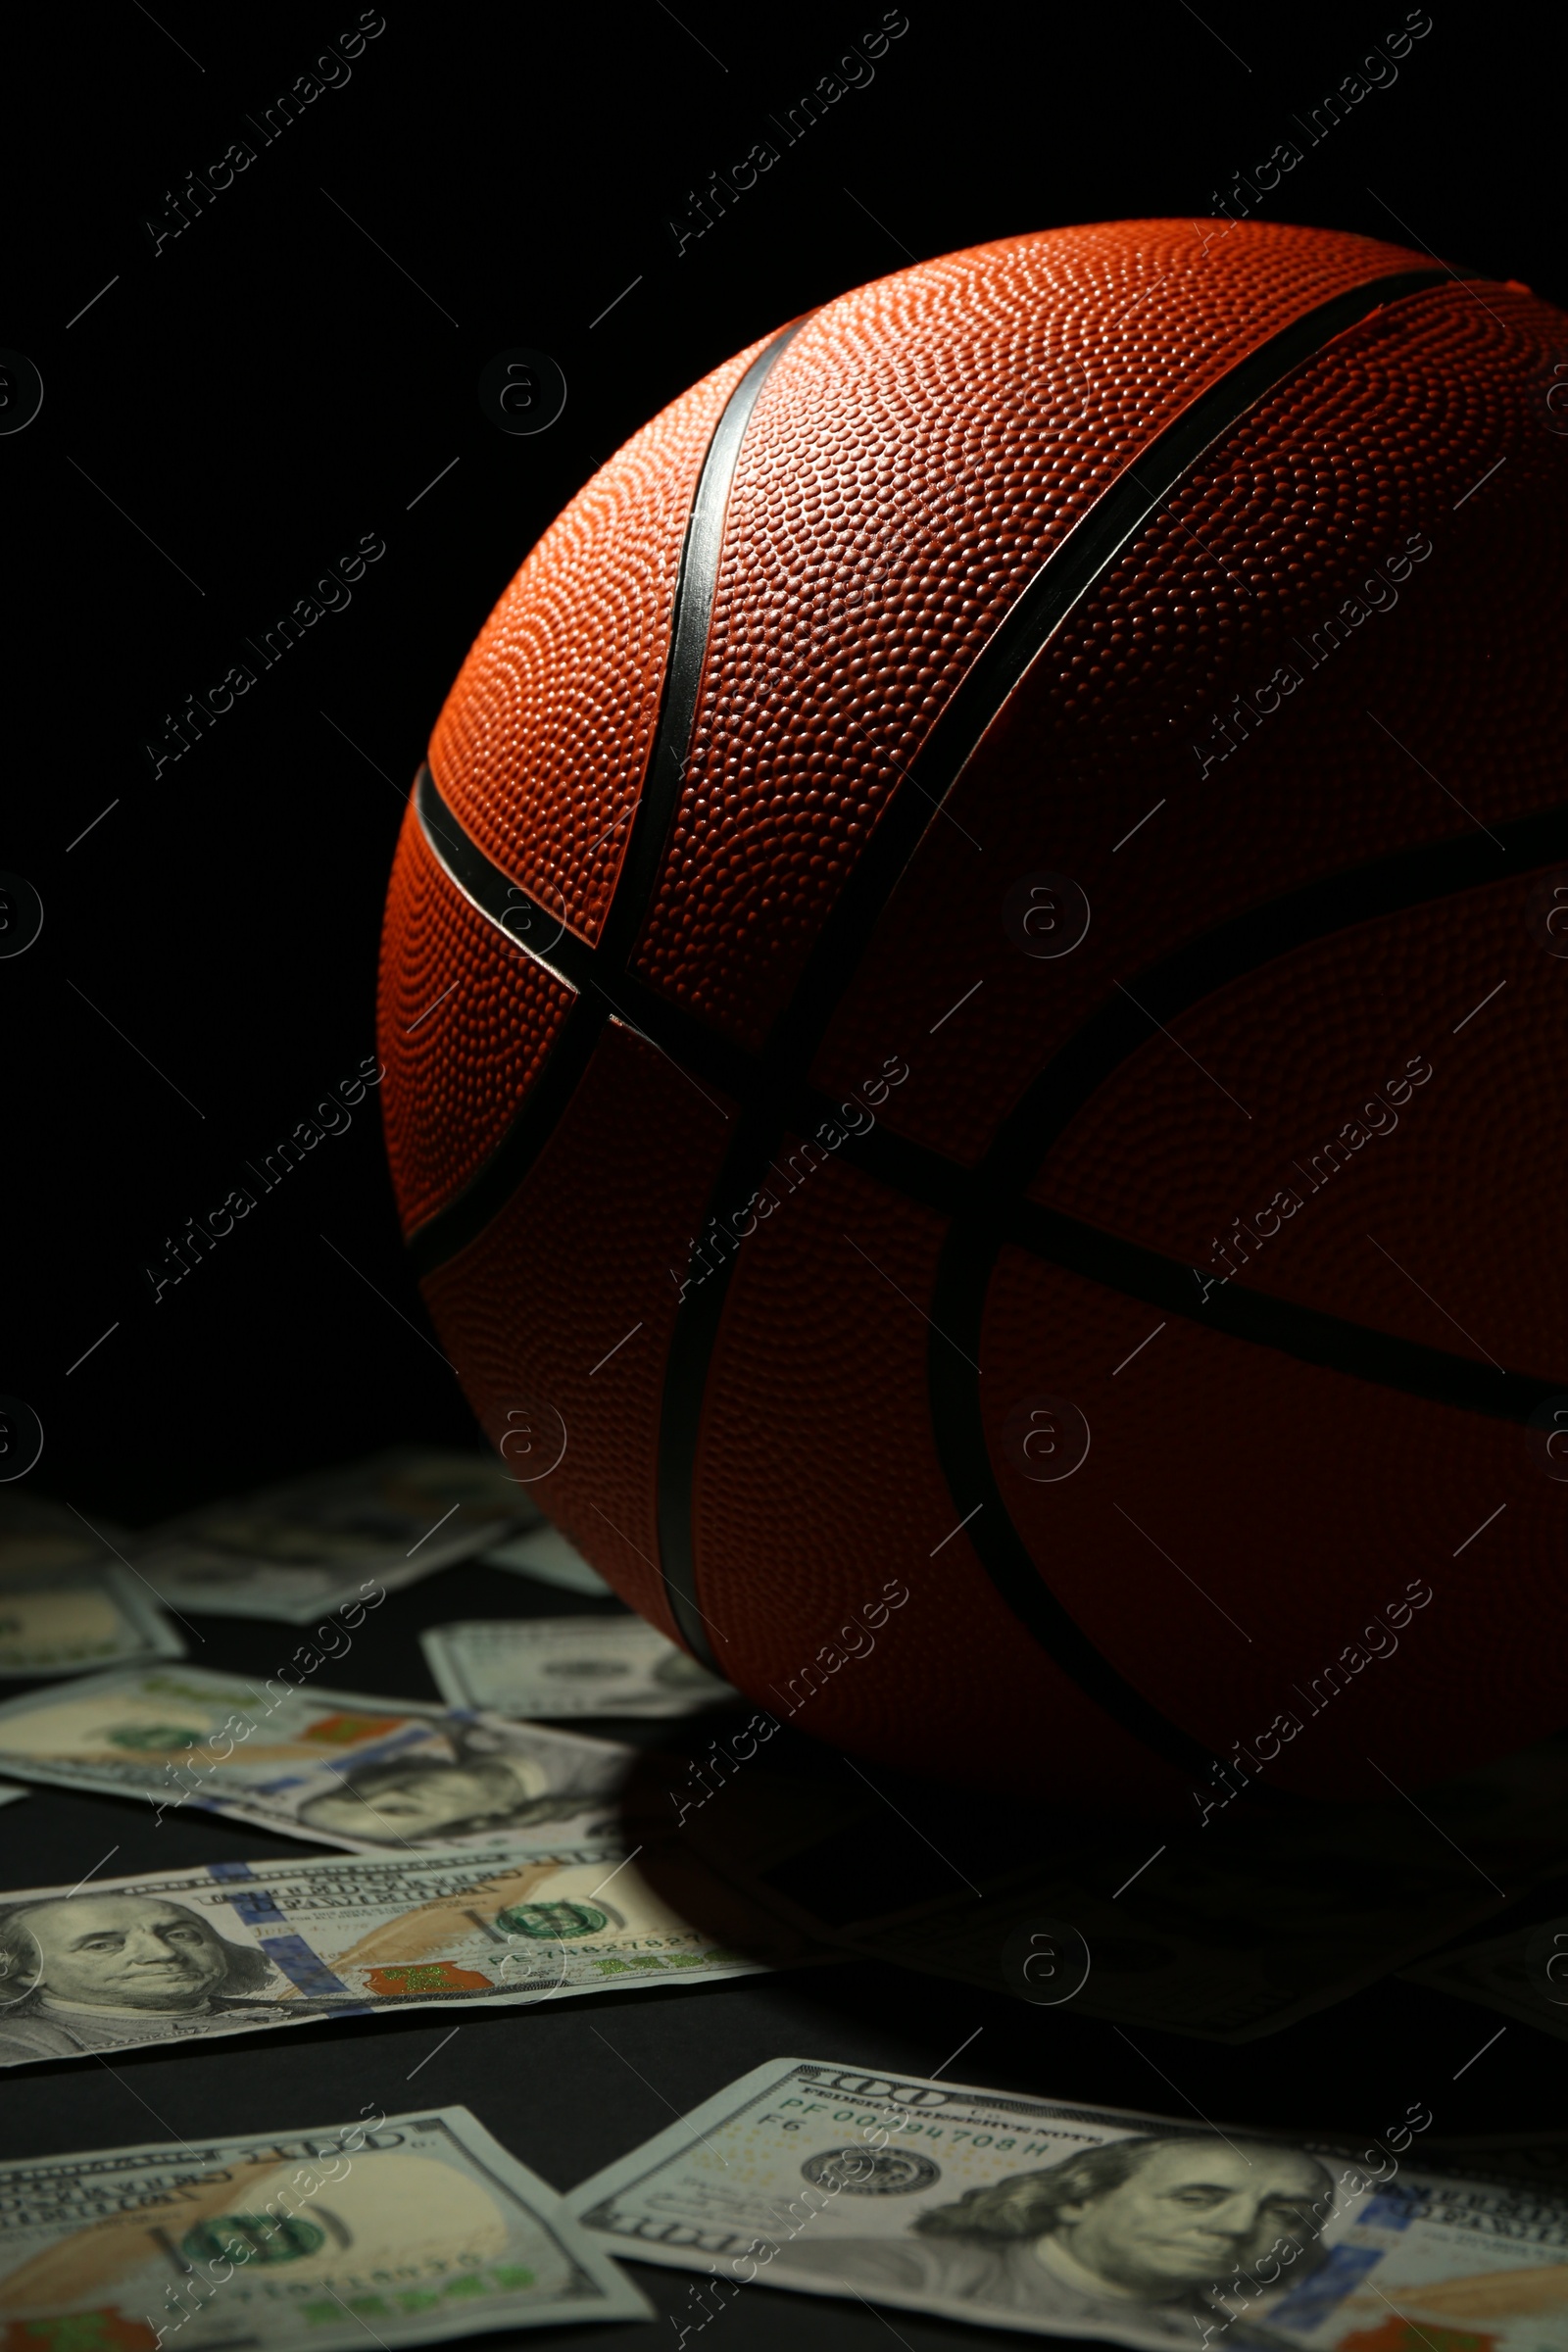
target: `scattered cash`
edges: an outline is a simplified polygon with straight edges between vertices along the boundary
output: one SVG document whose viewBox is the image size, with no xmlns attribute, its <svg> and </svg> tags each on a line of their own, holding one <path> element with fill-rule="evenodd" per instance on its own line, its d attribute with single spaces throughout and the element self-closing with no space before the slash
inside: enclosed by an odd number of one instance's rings
<svg viewBox="0 0 1568 2352">
<path fill-rule="evenodd" d="M 739 1695 L 653 1627 L 634 1617 L 598 1618 L 582 1617 L 462 1623 L 424 1631 L 419 1638 L 433 1678 L 450 1704 L 525 1720 L 590 1714 L 662 1717 L 686 1715 Z"/>
<path fill-rule="evenodd" d="M 363 1580 L 372 1577 L 389 1591 L 472 1554 L 514 1525 L 538 1521 L 537 1506 L 495 1459 L 454 1451 L 403 1447 L 350 1466 L 205 1506 L 139 1537 L 133 1562 L 165 1601 L 177 1609 L 266 1618 L 301 1626 L 358 1594 Z"/>
<path fill-rule="evenodd" d="M 250 2347 L 252 2352 L 361 2352 L 364 2345 L 420 2344 L 491 2328 L 654 2316 L 642 2295 L 568 2216 L 557 2192 L 509 2154 L 463 2105 L 363 2120 L 356 2123 L 189 2143 L 157 2143 L 0 2165 L 0 2310 L 15 2347 L 116 2347 L 118 2352 L 155 2352 L 167 2333 L 191 2325 L 193 2345 Z"/>
<path fill-rule="evenodd" d="M 612 1588 L 556 1528 L 545 1524 L 522 1534 L 514 1536 L 480 1553 L 481 1564 L 503 1568 L 547 1584 L 595 1597 L 614 1597 Z"/>
<path fill-rule="evenodd" d="M 354 1854 L 249 1863 L 221 1860 L 177 1871 L 0 1895 L 0 2066 L 120 2050 L 415 2008 L 513 2005 L 573 1995 L 710 1982 L 821 1958 L 804 1939 L 740 1908 L 688 1861 L 676 1877 L 662 1871 L 657 1891 L 619 1838 L 603 1837 L 522 1847 L 511 1841 L 387 1858 Z"/>
<path fill-rule="evenodd" d="M 1480 2004 L 1562 2039 L 1568 2039 L 1568 1917 L 1559 1917 L 1507 1935 L 1447 1951 L 1404 1969 L 1401 1973 L 1410 1982 Z"/>
<path fill-rule="evenodd" d="M 708 2318 L 750 2281 L 927 2311 L 954 2320 L 1161 2349 L 1225 2342 L 1289 2352 L 1421 2352 L 1424 2344 L 1481 2352 L 1560 2352 L 1568 2343 L 1568 2203 L 1534 2186 L 1403 2169 L 1431 2111 L 1417 2106 L 1374 2147 L 1356 2155 L 1288 2137 L 985 2090 L 852 2066 L 780 2059 L 759 2068 L 575 2190 L 568 2209 L 615 2254 L 709 2274 L 699 2299 Z"/>
<path fill-rule="evenodd" d="M 186 1644 L 131 1571 L 113 1563 L 0 1571 L 0 1679 L 81 1673 L 84 1668 L 138 1659 L 184 1656 Z"/>
<path fill-rule="evenodd" d="M 309 1678 L 322 1660 L 307 1644 L 270 1678 L 242 1678 L 199 1668 L 121 1669 L 0 1703 L 0 1775 L 98 1793 L 145 1798 L 159 1813 L 187 1806 L 353 1851 L 493 1842 L 498 1836 L 554 1838 L 616 1819 L 616 1793 L 635 1753 L 620 1744 L 405 1700 L 389 1700 L 316 1687 Z"/>
</svg>

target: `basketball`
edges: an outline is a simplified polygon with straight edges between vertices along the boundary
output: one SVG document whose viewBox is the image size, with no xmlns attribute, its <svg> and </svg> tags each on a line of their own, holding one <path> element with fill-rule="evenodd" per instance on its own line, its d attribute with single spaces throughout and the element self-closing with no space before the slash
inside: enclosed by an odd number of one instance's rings
<svg viewBox="0 0 1568 2352">
<path fill-rule="evenodd" d="M 1568 320 L 1526 289 L 1362 236 L 1224 220 L 1115 222 L 1018 236 L 916 266 L 824 304 L 719 366 L 632 437 L 528 552 L 458 674 L 411 798 L 388 893 L 379 992 L 385 1131 L 404 1235 L 443 1350 L 511 1473 L 626 1601 L 752 1702 L 751 1753 L 784 1721 L 861 1761 L 1027 1798 L 1211 1817 L 1254 1779 L 1297 1795 L 1387 1799 L 1558 1728 L 1568 1710 L 1568 1288 L 1560 1139 L 1568 1071 L 1568 800 L 1563 783 Z"/>
</svg>

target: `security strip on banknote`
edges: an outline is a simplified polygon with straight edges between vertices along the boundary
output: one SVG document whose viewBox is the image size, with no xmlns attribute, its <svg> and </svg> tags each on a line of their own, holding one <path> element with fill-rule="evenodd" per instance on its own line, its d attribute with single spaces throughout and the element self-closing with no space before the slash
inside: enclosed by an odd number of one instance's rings
<svg viewBox="0 0 1568 2352">
<path fill-rule="evenodd" d="M 755 2282 L 925 2311 L 956 2321 L 1149 2347 L 1235 2345 L 1270 2352 L 1422 2352 L 1423 2345 L 1485 2347 L 1485 2352 L 1560 2352 L 1568 2343 L 1568 2206 L 1534 2187 L 1417 2169 L 1430 2110 L 1416 2105 L 1372 2147 L 1352 2154 L 1290 2136 L 1010 2094 L 850 2065 L 780 2059 L 757 2069 L 570 2193 L 568 2208 L 609 2251 L 705 2274 L 704 2312 Z"/>
<path fill-rule="evenodd" d="M 723 1702 L 738 1703 L 738 1693 L 652 1626 L 630 1615 L 612 1617 L 579 1616 L 459 1623 L 424 1631 L 419 1638 L 433 1679 L 447 1701 L 460 1708 L 490 1710 L 513 1719 L 531 1720 L 600 1714 L 658 1718 L 680 1717 Z"/>
<path fill-rule="evenodd" d="M 0 2165 L 0 2312 L 9 2344 L 153 2352 L 177 2329 L 190 2347 L 247 2346 L 251 2352 L 362 2352 L 365 2345 L 416 2345 L 491 2329 L 655 2316 L 642 2294 L 569 2216 L 557 2192 L 506 2151 L 466 2106 L 371 2116 L 372 2100 L 357 2122 L 186 2143 L 154 2143 Z"/>
<path fill-rule="evenodd" d="M 0 1702 L 0 1775 L 152 1803 L 161 1822 L 172 1809 L 191 1808 L 358 1852 L 492 1841 L 499 1836 L 554 1838 L 614 1821 L 617 1793 L 636 1752 L 620 1744 L 414 1701 L 385 1699 L 318 1687 L 309 1661 L 320 1659 L 308 1644 L 270 1676 L 240 1677 L 195 1667 L 117 1670 Z"/>
<path fill-rule="evenodd" d="M 220 1861 L 163 1874 L 94 1880 L 75 1890 L 51 1886 L 0 1894 L 0 2065 L 65 2059 L 341 2018 L 383 2016 L 411 2008 L 510 2006 L 578 1995 L 703 1984 L 818 1960 L 838 1960 L 706 1883 L 700 1865 L 688 1860 L 679 1879 L 662 1874 L 657 1890 L 619 1840 L 594 1838 L 519 1849 L 514 1843 L 386 1858 L 348 1854 L 285 1861 Z"/>
<path fill-rule="evenodd" d="M 528 1494 L 493 1458 L 451 1450 L 405 1446 L 358 1463 L 209 1504 L 143 1534 L 134 1544 L 133 1563 L 170 1607 L 200 1613 L 234 1614 L 304 1626 L 358 1595 L 365 1578 L 392 1591 L 471 1555 L 514 1528 L 537 1526 L 540 1513 Z"/>
</svg>

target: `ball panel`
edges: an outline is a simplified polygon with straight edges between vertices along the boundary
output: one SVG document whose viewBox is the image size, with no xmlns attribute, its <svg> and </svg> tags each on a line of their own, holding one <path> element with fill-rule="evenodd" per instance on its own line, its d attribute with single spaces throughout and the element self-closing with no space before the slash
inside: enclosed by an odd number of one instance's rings
<svg viewBox="0 0 1568 2352">
<path fill-rule="evenodd" d="M 1072 1794 L 1096 1804 L 1167 1801 L 1184 1784 L 1091 1702 L 1023 1629 L 977 1563 L 930 1446 L 926 1394 L 927 1311 L 944 1222 L 858 1172 L 834 1162 L 815 1166 L 745 1243 L 730 1283 L 704 1407 L 692 1511 L 699 1592 L 722 1670 L 760 1705 L 814 1736 L 911 1770 L 1053 1800 Z M 852 1627 L 892 1578 L 910 1594 L 865 1642 Z M 817 1652 L 832 1645 L 863 1652 L 824 1671 Z"/>
<path fill-rule="evenodd" d="M 688 772 L 637 965 L 646 978 L 742 1042 L 756 1045 L 788 999 L 809 945 L 903 771 L 970 662 L 1045 557 L 1150 440 L 1258 343 L 1318 304 L 1382 272 L 1424 266 L 1422 257 L 1356 237 L 1246 223 L 1225 234 L 1186 220 L 1073 228 L 1014 239 L 923 265 L 845 296 L 808 318 L 767 378 L 750 422 L 732 489 L 710 648 Z"/>
<path fill-rule="evenodd" d="M 406 1238 L 458 1195 L 499 1145 L 543 1063 L 571 1001 L 569 990 L 505 938 L 451 883 L 429 851 L 412 804 L 402 827 L 391 879 L 382 939 L 377 1048 L 385 1072 L 381 1101 L 388 1154 Z"/>
<path fill-rule="evenodd" d="M 565 1114 L 524 1182 L 479 1239 L 425 1279 L 421 1289 L 478 1419 L 494 1442 L 512 1398 L 542 1421 L 553 1412 L 564 1422 L 565 1448 L 559 1465 L 527 1491 L 631 1605 L 675 1640 L 659 1568 L 656 1471 L 663 1374 L 681 1280 L 727 1140 L 726 1108 L 710 1108 L 663 1054 L 614 1022 L 603 1033 Z"/>
<path fill-rule="evenodd" d="M 761 345 L 755 345 L 709 375 L 634 435 L 596 474 L 538 541 L 487 620 L 451 690 L 432 735 L 428 759 L 442 796 L 478 847 L 581 937 L 596 940 L 615 886 L 653 744 L 670 637 L 678 567 L 690 509 L 710 438 L 724 406 Z"/>
<path fill-rule="evenodd" d="M 1519 1427 L 1428 1403 L 1172 1319 L 1130 1363 L 1124 1359 L 1162 1320 L 1160 1313 L 1008 1250 L 993 1281 L 983 1328 L 981 1392 L 990 1458 L 1006 1504 L 1053 1589 L 1124 1676 L 1222 1757 L 1292 1710 L 1303 1725 L 1270 1767 L 1269 1780 L 1308 1794 L 1366 1798 L 1388 1793 L 1365 1760 L 1369 1752 L 1404 1787 L 1420 1786 L 1560 1724 L 1568 1592 L 1561 1571 L 1566 1491 L 1539 1470 Z M 1091 1447 L 1080 1469 L 1055 1484 L 1024 1476 L 1012 1417 L 1019 1401 L 1044 1393 L 1073 1401 L 1091 1425 Z M 1398 1652 L 1352 1669 L 1342 1655 L 1416 1578 L 1434 1592 L 1398 1635 Z M 1501 1502 L 1506 1513 L 1453 1556 Z M 1337 1663 L 1344 1690 L 1321 1682 L 1326 1667 Z"/>
<path fill-rule="evenodd" d="M 1115 1072 L 1060 1138 L 1030 1193 L 1035 1200 L 1203 1270 L 1432 1348 L 1568 1385 L 1568 1267 L 1559 1249 L 1563 1102 L 1568 1099 L 1568 965 L 1544 948 L 1530 920 L 1540 882 L 1527 874 L 1348 930 L 1283 957 L 1195 1005 L 1174 1025 L 1184 1053 L 1157 1034 Z"/>
<path fill-rule="evenodd" d="M 998 719 L 910 862 L 826 1037 L 815 1070 L 824 1085 L 848 1084 L 891 1034 L 912 1066 L 885 1116 L 916 1141 L 974 1161 L 1040 1067 L 1115 988 L 1233 914 L 1337 870 L 1558 801 L 1568 683 L 1552 652 L 1568 625 L 1568 591 L 1558 554 L 1568 522 L 1568 466 L 1543 423 L 1542 372 L 1552 315 L 1531 298 L 1489 287 L 1485 306 L 1453 288 L 1410 297 L 1343 335 L 1249 415 L 1046 648 Z M 1060 960 L 1024 951 L 1008 895 L 1041 870 L 1069 875 L 1092 908 L 1088 937 Z M 1301 681 L 1232 723 L 1229 755 L 1213 726 L 1240 695 L 1254 698 L 1285 662 Z M 1378 568 L 1419 532 L 1433 552 L 1393 580 Z M 1330 623 L 1353 595 L 1362 618 Z"/>
</svg>

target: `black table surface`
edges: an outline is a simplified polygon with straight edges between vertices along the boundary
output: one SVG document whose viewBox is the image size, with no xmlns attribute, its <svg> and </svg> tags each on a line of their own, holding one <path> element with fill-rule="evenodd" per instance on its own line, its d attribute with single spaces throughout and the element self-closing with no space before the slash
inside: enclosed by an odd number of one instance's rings
<svg viewBox="0 0 1568 2352">
<path fill-rule="evenodd" d="M 1433 2109 L 1435 2136 L 1558 2129 L 1567 2062 L 1559 2044 L 1522 2025 L 1508 2026 L 1478 2064 L 1473 2055 L 1497 2030 L 1494 2014 L 1391 1978 L 1270 2037 L 1234 2047 L 1115 2026 L 1061 2009 L 1041 2008 L 888 1965 L 854 1962 L 698 1985 L 587 1996 L 546 2006 L 465 2012 L 458 2024 L 428 2011 L 226 2038 L 209 2045 L 31 2065 L 5 2075 L 0 2154 L 20 2159 L 129 2144 L 342 2125 L 372 2101 L 389 2113 L 463 2103 L 521 2161 L 564 2191 L 761 2062 L 788 2055 L 929 2075 L 968 2041 L 950 2079 L 1042 2096 L 1336 2136 L 1370 2135 L 1416 2099 Z M 0 1814 L 4 1886 L 72 1886 L 77 1879 L 321 1850 L 215 1818 L 176 1810 L 156 1827 L 149 1807 L 40 1787 Z M 470 1618 L 616 1613 L 619 1605 L 586 1600 L 493 1568 L 466 1563 L 392 1594 L 357 1636 L 341 1686 L 392 1697 L 438 1699 L 416 1638 L 422 1628 Z M 784 2294 L 750 2287 L 710 2322 L 737 2344 L 794 2346 L 807 2327 L 825 2352 L 899 2339 L 908 2347 L 996 2339 L 995 2333 L 901 2310 L 891 2320 L 865 2304 Z M 653 2322 L 526 2330 L 529 2344 L 665 2346 L 693 2318 L 691 2273 L 630 2265 L 661 2316 Z M 209 1617 L 192 1620 L 191 1661 L 230 1671 L 288 1659 L 306 1632 L 273 1622 Z M 584 1719 L 580 1728 L 651 1745 L 668 1738 L 671 1725 Z"/>
</svg>

